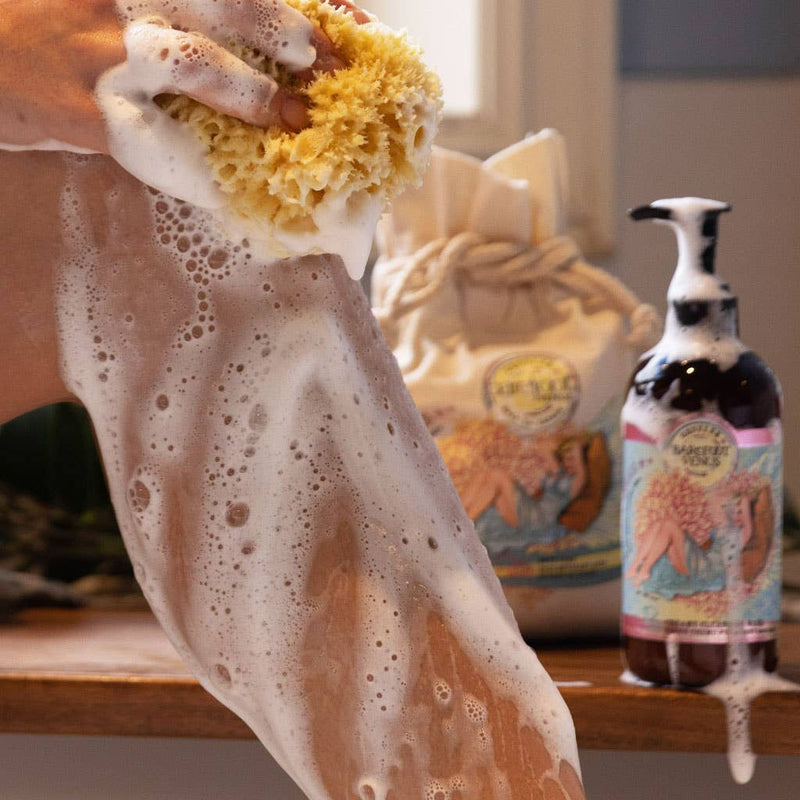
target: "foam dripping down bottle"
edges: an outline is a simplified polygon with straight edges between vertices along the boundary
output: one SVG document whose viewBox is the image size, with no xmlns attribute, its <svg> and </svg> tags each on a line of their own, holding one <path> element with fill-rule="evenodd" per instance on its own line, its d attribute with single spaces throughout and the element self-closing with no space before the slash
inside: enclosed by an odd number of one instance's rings
<svg viewBox="0 0 800 800">
<path fill-rule="evenodd" d="M 647 219 L 673 227 L 679 241 L 679 261 L 668 291 L 668 314 L 663 338 L 636 367 L 622 414 L 624 475 L 622 509 L 624 650 L 629 669 L 639 678 L 658 684 L 705 686 L 729 673 L 732 665 L 744 660 L 770 673 L 776 669 L 780 593 L 782 486 L 781 390 L 770 368 L 739 340 L 737 298 L 714 270 L 719 217 L 731 207 L 721 202 L 698 198 L 661 200 L 630 212 L 634 220 Z"/>
</svg>

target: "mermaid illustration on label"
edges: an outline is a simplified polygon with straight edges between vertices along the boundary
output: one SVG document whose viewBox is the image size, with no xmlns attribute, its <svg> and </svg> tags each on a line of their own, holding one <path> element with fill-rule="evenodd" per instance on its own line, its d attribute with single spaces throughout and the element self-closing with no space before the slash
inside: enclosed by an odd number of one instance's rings
<svg viewBox="0 0 800 800">
<path fill-rule="evenodd" d="M 700 607 L 709 601 L 709 593 L 719 592 L 726 587 L 726 553 L 731 552 L 729 537 L 739 537 L 734 551 L 740 553 L 739 564 L 742 581 L 752 588 L 764 572 L 773 546 L 776 512 L 771 481 L 756 468 L 733 470 L 709 488 L 683 470 L 655 471 L 642 476 L 641 487 L 635 500 L 635 518 L 633 534 L 634 555 L 624 577 L 645 591 L 670 599 L 682 596 Z"/>
<path fill-rule="evenodd" d="M 479 418 L 463 418 L 442 408 L 427 414 L 427 421 L 469 516 L 473 519 L 496 568 L 503 579 L 544 586 L 593 581 L 599 568 L 620 566 L 593 561 L 584 571 L 575 568 L 578 557 L 594 558 L 599 546 L 591 527 L 604 511 L 612 477 L 613 423 L 602 425 L 605 416 L 613 421 L 613 410 L 588 426 L 577 426 L 572 419 L 579 393 L 577 374 L 565 360 L 544 356 L 516 356 L 494 365 L 487 374 L 484 397 L 490 414 Z"/>
<path fill-rule="evenodd" d="M 737 448 L 736 432 L 719 419 L 699 416 L 689 416 L 677 425 L 661 451 L 641 450 L 650 455 L 631 462 L 633 518 L 631 557 L 626 565 L 625 579 L 650 597 L 679 602 L 684 607 L 679 616 L 703 614 L 719 599 L 731 580 L 743 582 L 755 604 L 759 586 L 773 579 L 766 573 L 775 538 L 776 506 L 772 483 L 780 484 L 780 465 L 765 447 Z"/>
</svg>

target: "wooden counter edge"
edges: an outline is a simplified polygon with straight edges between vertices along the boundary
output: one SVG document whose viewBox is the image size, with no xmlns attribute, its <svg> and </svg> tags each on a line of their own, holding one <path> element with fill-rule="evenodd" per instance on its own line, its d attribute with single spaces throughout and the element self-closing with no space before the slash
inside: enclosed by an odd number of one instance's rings
<svg viewBox="0 0 800 800">
<path fill-rule="evenodd" d="M 253 734 L 242 721 L 210 695 L 192 678 L 148 676 L 52 675 L 0 674 L 0 729 L 1 733 L 240 739 L 253 739 Z M 723 707 L 717 700 L 697 693 L 663 689 L 641 688 L 623 686 L 565 687 L 561 690 L 574 719 L 579 746 L 584 749 L 720 753 L 727 750 Z M 764 695 L 754 703 L 751 715 L 754 751 L 766 755 L 800 755 L 800 693 Z"/>
<path fill-rule="evenodd" d="M 255 736 L 246 725 L 208 693 L 194 679 L 145 676 L 80 676 L 5 674 L 0 676 L 0 731 L 7 733 L 200 738 L 251 739 Z"/>
</svg>

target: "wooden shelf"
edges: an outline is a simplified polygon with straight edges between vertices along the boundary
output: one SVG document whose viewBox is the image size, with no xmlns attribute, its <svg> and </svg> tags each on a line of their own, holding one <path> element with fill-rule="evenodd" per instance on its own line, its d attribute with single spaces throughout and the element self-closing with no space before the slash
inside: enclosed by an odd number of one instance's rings
<svg viewBox="0 0 800 800">
<path fill-rule="evenodd" d="M 253 738 L 247 727 L 199 686 L 172 648 L 151 614 L 142 612 L 32 611 L 20 615 L 13 623 L 0 626 L 0 733 L 19 733 L 232 738 Z M 539 649 L 540 658 L 560 687 L 575 720 L 579 746 L 590 749 L 659 750 L 694 752 L 724 752 L 726 748 L 724 716 L 720 703 L 709 697 L 691 692 L 630 686 L 619 682 L 622 666 L 617 646 L 589 646 L 579 649 Z M 752 706 L 752 732 L 755 751 L 764 754 L 800 754 L 800 692 L 762 695 Z M 800 625 L 785 625 L 781 633 L 781 675 L 800 682 Z"/>
</svg>

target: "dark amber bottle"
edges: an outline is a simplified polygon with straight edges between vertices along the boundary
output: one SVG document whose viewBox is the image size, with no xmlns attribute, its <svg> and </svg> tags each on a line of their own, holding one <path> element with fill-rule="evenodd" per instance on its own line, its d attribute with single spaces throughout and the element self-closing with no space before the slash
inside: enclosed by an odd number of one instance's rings
<svg viewBox="0 0 800 800">
<path fill-rule="evenodd" d="M 767 671 L 776 670 L 780 589 L 782 454 L 780 386 L 768 366 L 739 341 L 737 301 L 726 284 L 713 274 L 718 217 L 730 207 L 710 200 L 685 198 L 655 203 L 632 212 L 633 219 L 654 219 L 674 226 L 679 238 L 679 263 L 668 293 L 669 304 L 664 337 L 636 368 L 622 415 L 624 475 L 622 526 L 623 560 L 623 643 L 628 668 L 635 676 L 655 684 L 705 686 L 725 674 L 732 657 L 747 657 Z"/>
</svg>

